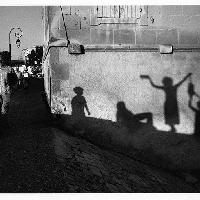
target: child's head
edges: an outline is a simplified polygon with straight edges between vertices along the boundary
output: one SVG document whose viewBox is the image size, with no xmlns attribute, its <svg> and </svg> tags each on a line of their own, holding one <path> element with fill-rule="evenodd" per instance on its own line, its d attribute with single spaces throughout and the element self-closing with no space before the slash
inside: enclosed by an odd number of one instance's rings
<svg viewBox="0 0 200 200">
<path fill-rule="evenodd" d="M 164 77 L 162 81 L 163 85 L 166 86 L 172 86 L 173 85 L 173 81 L 171 77 Z"/>
<path fill-rule="evenodd" d="M 73 87 L 73 91 L 78 95 L 83 95 L 83 88 L 79 87 L 75 87 L 74 89 Z"/>
<path fill-rule="evenodd" d="M 199 110 L 200 108 L 200 99 L 197 103 L 197 106 Z"/>
<path fill-rule="evenodd" d="M 117 103 L 117 110 L 121 111 L 126 109 L 125 103 L 122 101 L 121 101 Z"/>
</svg>

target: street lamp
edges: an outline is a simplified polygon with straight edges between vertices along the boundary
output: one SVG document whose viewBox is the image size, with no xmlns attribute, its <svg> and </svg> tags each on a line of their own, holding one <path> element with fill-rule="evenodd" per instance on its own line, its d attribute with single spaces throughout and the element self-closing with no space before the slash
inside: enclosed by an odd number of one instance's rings
<svg viewBox="0 0 200 200">
<path fill-rule="evenodd" d="M 16 43 L 18 48 L 19 48 L 21 43 L 19 38 L 23 35 L 23 33 L 21 29 L 22 28 L 11 28 L 10 32 L 9 33 L 9 62 L 11 66 L 11 34 L 14 29 L 15 31 L 15 37 L 17 38 Z"/>
<path fill-rule="evenodd" d="M 19 37 L 16 41 L 16 44 L 19 49 L 21 43 Z"/>
</svg>

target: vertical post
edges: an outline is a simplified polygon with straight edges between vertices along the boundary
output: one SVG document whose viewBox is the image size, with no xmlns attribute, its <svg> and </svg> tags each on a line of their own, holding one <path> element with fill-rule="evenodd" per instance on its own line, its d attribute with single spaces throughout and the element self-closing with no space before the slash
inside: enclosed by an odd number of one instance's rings
<svg viewBox="0 0 200 200">
<path fill-rule="evenodd" d="M 9 43 L 9 64 L 11 67 L 11 43 Z"/>
</svg>

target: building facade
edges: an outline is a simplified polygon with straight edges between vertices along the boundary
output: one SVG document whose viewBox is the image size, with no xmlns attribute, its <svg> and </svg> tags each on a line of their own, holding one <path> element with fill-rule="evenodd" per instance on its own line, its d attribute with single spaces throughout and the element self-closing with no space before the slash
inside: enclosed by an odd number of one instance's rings
<svg viewBox="0 0 200 200">
<path fill-rule="evenodd" d="M 157 89 L 151 86 L 148 80 L 141 79 L 141 75 L 149 75 L 155 84 L 162 86 L 164 77 L 171 77 L 174 84 L 183 79 L 188 73 L 192 73 L 192 83 L 194 84 L 196 93 L 200 93 L 200 87 L 199 83 L 200 75 L 200 6 L 192 5 L 194 6 L 175 5 L 171 6 L 155 6 L 151 5 L 143 6 L 113 6 L 49 6 L 44 8 L 44 35 L 46 51 L 43 62 L 43 70 L 45 81 L 45 88 L 52 113 L 61 114 L 71 114 L 71 101 L 74 95 L 73 88 L 80 85 L 84 90 L 84 94 L 91 112 L 91 117 L 116 121 L 116 106 L 119 101 L 123 101 L 129 110 L 135 113 L 151 112 L 153 115 L 153 122 L 155 127 L 160 130 L 169 131 L 169 126 L 165 124 L 164 107 L 164 103 L 166 100 L 165 92 Z M 177 90 L 178 111 L 180 116 L 180 123 L 176 125 L 177 132 L 188 134 L 192 134 L 194 126 L 194 114 L 188 106 L 189 95 L 188 94 L 188 85 L 191 80 L 187 79 Z M 73 44 L 83 45 L 85 50 L 84 54 L 70 54 L 68 47 L 69 42 Z M 193 103 L 195 106 L 198 99 L 195 97 Z"/>
</svg>

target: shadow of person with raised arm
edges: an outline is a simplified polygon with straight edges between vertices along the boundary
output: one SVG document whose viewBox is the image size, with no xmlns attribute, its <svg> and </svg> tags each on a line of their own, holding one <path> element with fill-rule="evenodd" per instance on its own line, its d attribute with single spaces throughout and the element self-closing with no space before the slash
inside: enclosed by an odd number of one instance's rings
<svg viewBox="0 0 200 200">
<path fill-rule="evenodd" d="M 197 108 L 193 107 L 192 104 L 192 100 L 193 96 L 191 96 L 189 100 L 188 106 L 189 106 L 191 110 L 195 113 L 195 117 L 194 130 L 194 135 L 199 137 L 200 135 L 200 99 L 197 103 Z"/>
<path fill-rule="evenodd" d="M 199 138 L 200 134 L 200 100 L 198 101 L 197 102 L 197 108 L 193 107 L 192 104 L 193 96 L 195 96 L 199 98 L 200 99 L 199 95 L 195 92 L 194 85 L 192 82 L 192 78 L 190 76 L 190 82 L 188 86 L 189 101 L 188 104 L 189 108 L 195 113 L 195 117 L 194 130 L 194 136 L 198 136 Z"/>
<path fill-rule="evenodd" d="M 191 97 L 195 96 L 200 99 L 200 95 L 195 91 L 194 85 L 192 81 L 192 77 L 190 75 L 189 79 L 188 90 L 189 98 L 193 98 Z"/>
<path fill-rule="evenodd" d="M 185 82 L 187 78 L 191 76 L 191 73 L 188 73 L 181 81 L 176 84 L 173 85 L 173 79 L 170 77 L 164 77 L 162 81 L 163 85 L 164 86 L 159 86 L 155 84 L 154 83 L 150 77 L 151 76 L 145 75 L 144 75 L 139 76 L 143 79 L 147 79 L 149 80 L 151 85 L 155 88 L 163 90 L 165 93 L 164 113 L 165 119 L 165 123 L 171 127 L 171 132 L 176 132 L 175 125 L 180 123 L 179 113 L 177 97 L 177 89 Z"/>
<path fill-rule="evenodd" d="M 86 112 L 84 110 L 85 108 L 89 116 L 90 114 L 85 97 L 83 95 L 83 88 L 79 87 L 75 87 L 73 90 L 76 94 L 73 98 L 71 102 L 72 112 L 72 118 L 74 126 L 78 131 L 79 132 L 84 132 L 83 127 L 84 127 L 85 113 Z"/>
<path fill-rule="evenodd" d="M 117 103 L 117 111 L 116 116 L 117 122 L 120 125 L 124 126 L 132 130 L 136 130 L 140 128 L 145 126 L 146 124 L 149 127 L 153 127 L 153 120 L 152 113 L 149 112 L 136 114 L 133 113 L 127 109 L 124 102 L 122 101 L 121 101 Z M 140 121 L 142 120 L 146 120 L 146 123 Z"/>
</svg>

